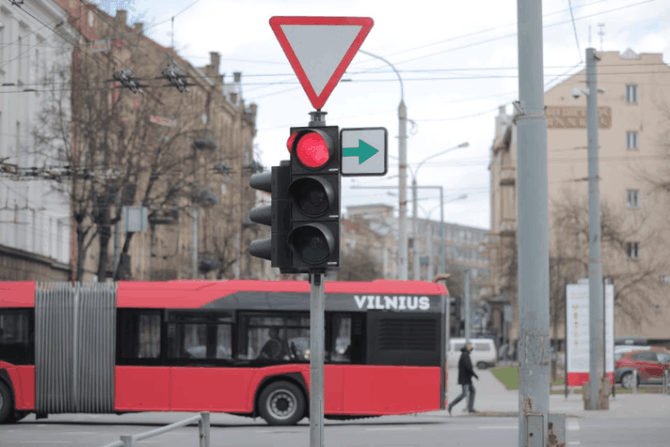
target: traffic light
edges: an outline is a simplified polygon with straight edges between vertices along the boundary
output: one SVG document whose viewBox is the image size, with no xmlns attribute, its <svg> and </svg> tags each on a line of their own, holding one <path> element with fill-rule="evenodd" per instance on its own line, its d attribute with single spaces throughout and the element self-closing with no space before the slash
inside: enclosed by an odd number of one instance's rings
<svg viewBox="0 0 670 447">
<path fill-rule="evenodd" d="M 272 267 L 282 268 L 282 273 L 290 273 L 284 269 L 291 268 L 291 254 L 287 244 L 287 236 L 290 229 L 290 205 L 287 200 L 286 193 L 290 179 L 290 167 L 287 161 L 273 167 L 271 171 L 252 175 L 250 179 L 250 186 L 255 189 L 271 193 L 271 205 L 255 208 L 249 211 L 248 217 L 253 222 L 271 226 L 271 237 L 252 241 L 249 246 L 249 253 L 254 256 L 265 259 L 270 260 Z"/>
<path fill-rule="evenodd" d="M 340 158 L 337 152 L 339 145 L 339 130 L 337 126 L 326 126 L 322 127 L 303 127 L 291 128 L 287 144 L 290 154 L 290 182 L 288 186 L 287 195 L 290 206 L 290 228 L 287 241 L 293 255 L 292 266 L 296 271 L 316 273 L 338 268 L 340 264 L 340 187 L 341 183 Z"/>
</svg>

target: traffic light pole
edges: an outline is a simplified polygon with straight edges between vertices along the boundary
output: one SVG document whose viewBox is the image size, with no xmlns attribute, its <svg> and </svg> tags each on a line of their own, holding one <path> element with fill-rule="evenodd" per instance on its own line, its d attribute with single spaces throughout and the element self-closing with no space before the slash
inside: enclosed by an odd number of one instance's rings
<svg viewBox="0 0 670 447">
<path fill-rule="evenodd" d="M 309 410 L 310 432 L 310 447 L 324 447 L 324 369 L 325 319 L 324 315 L 325 301 L 323 273 L 310 274 L 310 403 Z"/>
</svg>

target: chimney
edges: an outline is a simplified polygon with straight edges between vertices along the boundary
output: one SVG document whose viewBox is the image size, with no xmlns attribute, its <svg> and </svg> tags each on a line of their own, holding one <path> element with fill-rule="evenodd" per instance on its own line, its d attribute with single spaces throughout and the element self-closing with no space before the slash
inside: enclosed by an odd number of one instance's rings
<svg viewBox="0 0 670 447">
<path fill-rule="evenodd" d="M 217 52 L 210 52 L 210 64 L 213 68 L 213 71 L 215 75 L 219 75 L 220 61 L 220 54 Z"/>
<path fill-rule="evenodd" d="M 241 82 L 241 72 L 235 72 L 233 73 L 234 77 L 234 82 L 237 83 Z"/>
<path fill-rule="evenodd" d="M 127 11 L 123 9 L 117 9 L 115 17 L 115 22 L 118 24 L 126 25 L 127 23 Z"/>
<path fill-rule="evenodd" d="M 134 28 L 135 30 L 138 34 L 142 34 L 144 29 L 144 23 L 142 22 L 137 22 L 134 24 Z"/>
</svg>

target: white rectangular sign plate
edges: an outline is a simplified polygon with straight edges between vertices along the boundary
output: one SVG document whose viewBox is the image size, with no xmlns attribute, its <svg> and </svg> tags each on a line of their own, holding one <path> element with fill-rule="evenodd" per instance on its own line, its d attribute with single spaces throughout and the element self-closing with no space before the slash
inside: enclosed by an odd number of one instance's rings
<svg viewBox="0 0 670 447">
<path fill-rule="evenodd" d="M 387 132 L 386 128 L 351 128 L 349 129 L 341 129 L 340 134 L 340 140 L 341 174 L 344 176 L 382 176 L 386 175 L 388 167 Z"/>
<path fill-rule="evenodd" d="M 567 341 L 568 345 L 567 372 L 572 373 L 589 373 L 590 347 L 589 308 L 589 284 L 572 284 L 567 286 L 566 300 L 567 312 Z M 614 372 L 614 308 L 613 303 L 614 299 L 614 287 L 611 283 L 605 286 L 605 355 L 606 373 Z"/>
</svg>

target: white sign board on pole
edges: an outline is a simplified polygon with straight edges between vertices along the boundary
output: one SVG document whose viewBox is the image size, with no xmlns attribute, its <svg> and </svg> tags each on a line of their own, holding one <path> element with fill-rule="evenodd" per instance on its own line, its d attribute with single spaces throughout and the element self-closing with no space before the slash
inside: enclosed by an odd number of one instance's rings
<svg viewBox="0 0 670 447">
<path fill-rule="evenodd" d="M 340 130 L 341 156 L 341 174 L 344 176 L 370 176 L 375 175 L 382 176 L 386 174 L 387 170 L 387 130 L 384 128 L 346 128 Z"/>
<path fill-rule="evenodd" d="M 566 292 L 567 360 L 568 386 L 579 386 L 588 380 L 590 355 L 589 301 L 589 284 L 572 284 L 567 286 Z M 606 284 L 605 289 L 605 332 L 604 336 L 605 342 L 605 352 L 606 374 L 610 377 L 614 371 L 614 288 L 613 284 Z"/>
</svg>

